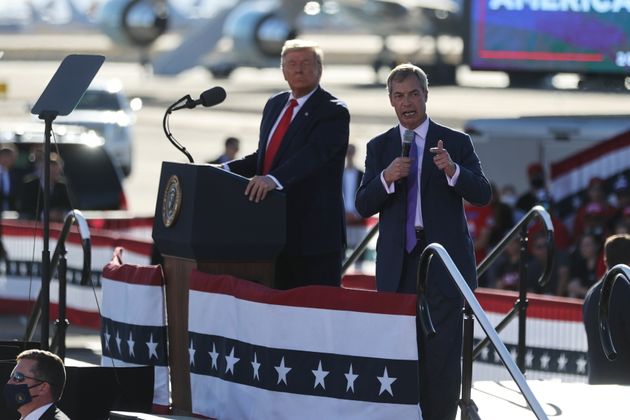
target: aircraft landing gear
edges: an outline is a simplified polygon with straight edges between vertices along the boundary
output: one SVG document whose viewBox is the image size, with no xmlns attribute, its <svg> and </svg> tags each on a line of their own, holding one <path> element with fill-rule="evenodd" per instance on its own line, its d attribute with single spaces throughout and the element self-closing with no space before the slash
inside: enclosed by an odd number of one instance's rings
<svg viewBox="0 0 630 420">
<path fill-rule="evenodd" d="M 382 47 L 381 49 L 372 63 L 372 67 L 374 71 L 375 79 L 375 83 L 377 84 L 381 83 L 380 78 L 380 73 L 381 69 L 385 67 L 389 70 L 393 69 L 395 67 L 399 64 L 395 56 L 394 52 L 390 50 L 387 46 L 387 42 L 386 37 L 382 37 Z"/>
<path fill-rule="evenodd" d="M 214 79 L 227 79 L 235 69 L 235 67 L 227 64 L 217 65 L 209 66 L 208 69 Z"/>
</svg>

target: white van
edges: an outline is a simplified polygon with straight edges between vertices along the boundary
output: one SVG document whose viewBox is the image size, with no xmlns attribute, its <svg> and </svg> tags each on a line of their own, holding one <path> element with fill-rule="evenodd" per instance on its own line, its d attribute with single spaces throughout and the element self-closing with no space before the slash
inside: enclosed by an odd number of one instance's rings
<svg viewBox="0 0 630 420">
<path fill-rule="evenodd" d="M 514 185 L 519 194 L 528 190 L 527 166 L 534 162 L 540 162 L 544 167 L 549 178 L 551 164 L 620 134 L 630 130 L 630 115 L 605 115 L 599 116 L 589 115 L 575 116 L 532 116 L 516 118 L 482 119 L 473 119 L 465 122 L 464 129 L 472 138 L 476 151 L 480 158 L 484 172 L 489 179 L 496 184 L 499 189 L 508 184 Z"/>
</svg>

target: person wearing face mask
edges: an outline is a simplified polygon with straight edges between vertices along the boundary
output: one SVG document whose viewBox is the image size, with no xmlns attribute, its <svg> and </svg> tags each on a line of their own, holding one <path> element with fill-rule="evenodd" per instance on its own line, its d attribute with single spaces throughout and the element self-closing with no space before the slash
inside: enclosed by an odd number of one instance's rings
<svg viewBox="0 0 630 420">
<path fill-rule="evenodd" d="M 521 195 L 518 199 L 515 206 L 516 220 L 520 219 L 536 205 L 542 203 L 552 203 L 553 201 L 551 195 L 546 187 L 545 172 L 543 166 L 539 163 L 535 162 L 528 166 L 527 171 L 530 189 Z"/>
<path fill-rule="evenodd" d="M 16 408 L 21 416 L 21 420 L 69 420 L 69 417 L 56 406 L 56 402 L 60 399 L 64 389 L 66 378 L 65 368 L 62 360 L 55 354 L 44 350 L 32 349 L 21 352 L 16 358 L 17 364 L 11 374 L 4 388 L 4 397 L 6 405 Z"/>
</svg>

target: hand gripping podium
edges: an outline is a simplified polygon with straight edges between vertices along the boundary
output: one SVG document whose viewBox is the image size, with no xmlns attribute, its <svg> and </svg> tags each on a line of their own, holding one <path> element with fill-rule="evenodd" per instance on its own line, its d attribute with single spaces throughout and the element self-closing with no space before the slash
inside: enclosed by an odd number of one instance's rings
<svg viewBox="0 0 630 420">
<path fill-rule="evenodd" d="M 275 259 L 285 245 L 286 229 L 286 207 L 284 193 L 272 190 L 261 203 L 250 202 L 244 194 L 248 179 L 212 166 L 187 163 L 163 162 L 162 167 L 152 235 L 154 242 L 164 259 L 163 265 L 166 287 L 169 345 L 169 363 L 171 368 L 173 409 L 182 413 L 191 413 L 188 350 L 188 310 L 189 276 L 193 268 L 212 274 L 227 274 L 273 287 Z"/>
</svg>

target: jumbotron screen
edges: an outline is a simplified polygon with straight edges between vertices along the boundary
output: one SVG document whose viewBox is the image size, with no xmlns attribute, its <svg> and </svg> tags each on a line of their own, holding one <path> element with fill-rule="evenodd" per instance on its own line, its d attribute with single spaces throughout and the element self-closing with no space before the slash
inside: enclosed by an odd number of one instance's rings
<svg viewBox="0 0 630 420">
<path fill-rule="evenodd" d="M 471 68 L 481 70 L 594 73 L 609 74 L 630 74 L 630 0 L 470 0 L 470 16 L 469 61 Z"/>
</svg>

